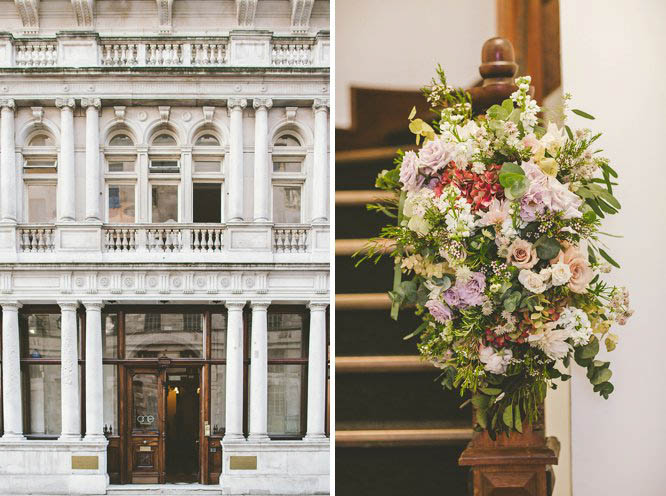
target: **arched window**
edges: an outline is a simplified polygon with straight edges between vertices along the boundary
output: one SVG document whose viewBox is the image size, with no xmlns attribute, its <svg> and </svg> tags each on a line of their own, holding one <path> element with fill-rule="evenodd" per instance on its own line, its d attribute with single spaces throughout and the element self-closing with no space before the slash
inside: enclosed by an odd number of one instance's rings
<svg viewBox="0 0 666 496">
<path fill-rule="evenodd" d="M 178 146 L 175 138 L 169 134 L 165 133 L 157 135 L 153 140 L 151 145 L 158 146 Z"/>
<path fill-rule="evenodd" d="M 112 137 L 108 145 L 113 147 L 118 146 L 127 147 L 134 146 L 134 143 L 131 137 L 126 134 L 120 133 Z"/>
<path fill-rule="evenodd" d="M 30 140 L 28 144 L 29 147 L 38 147 L 51 146 L 55 146 L 55 141 L 49 134 L 39 133 L 34 135 Z"/>
<path fill-rule="evenodd" d="M 220 146 L 220 143 L 217 137 L 211 134 L 203 134 L 198 137 L 195 143 L 195 146 Z"/>
<path fill-rule="evenodd" d="M 304 165 L 306 151 L 302 144 L 303 140 L 292 129 L 276 135 L 273 142 L 272 155 L 273 172 L 272 185 L 272 203 L 273 211 L 272 218 L 274 223 L 298 224 L 302 222 L 302 208 L 301 197 L 305 180 Z"/>
<path fill-rule="evenodd" d="M 222 192 L 223 178 L 222 174 L 223 152 L 220 138 L 210 130 L 206 130 L 194 140 L 193 157 L 193 171 L 192 220 L 196 223 L 220 223 L 222 218 Z"/>
<path fill-rule="evenodd" d="M 284 134 L 280 136 L 275 140 L 274 146 L 285 147 L 300 147 L 301 143 L 298 138 L 291 134 Z"/>
<path fill-rule="evenodd" d="M 111 136 L 105 151 L 108 175 L 106 177 L 106 222 L 124 224 L 136 222 L 137 173 L 136 169 L 137 157 L 134 140 L 126 130 L 121 130 Z"/>
<path fill-rule="evenodd" d="M 27 222 L 34 223 L 51 223 L 56 221 L 57 160 L 57 151 L 54 137 L 48 132 L 41 130 L 26 139 L 27 144 L 22 151 L 23 158 L 24 198 L 24 217 Z"/>
</svg>

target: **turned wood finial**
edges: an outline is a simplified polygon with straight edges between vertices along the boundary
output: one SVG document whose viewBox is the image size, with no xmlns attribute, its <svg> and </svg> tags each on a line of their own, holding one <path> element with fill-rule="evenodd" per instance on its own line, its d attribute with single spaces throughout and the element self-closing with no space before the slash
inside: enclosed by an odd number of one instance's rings
<svg viewBox="0 0 666 496">
<path fill-rule="evenodd" d="M 472 98 L 474 114 L 484 113 L 492 104 L 499 104 L 517 89 L 514 82 L 518 67 L 515 61 L 514 49 L 510 41 L 500 37 L 494 37 L 484 43 L 481 54 L 482 63 L 479 67 L 479 71 L 483 79 L 482 85 L 474 87 L 468 90 Z"/>
<path fill-rule="evenodd" d="M 509 40 L 499 37 L 488 39 L 483 45 L 481 55 L 482 63 L 479 67 L 479 71 L 483 79 L 483 86 L 499 83 L 498 79 L 504 80 L 509 79 L 513 81 L 519 66 L 515 63 L 514 48 Z"/>
</svg>

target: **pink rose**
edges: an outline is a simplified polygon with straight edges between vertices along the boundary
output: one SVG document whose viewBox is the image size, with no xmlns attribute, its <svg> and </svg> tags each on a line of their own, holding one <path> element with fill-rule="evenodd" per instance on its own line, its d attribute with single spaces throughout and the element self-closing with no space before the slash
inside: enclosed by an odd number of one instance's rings
<svg viewBox="0 0 666 496">
<path fill-rule="evenodd" d="M 450 163 L 454 158 L 454 145 L 437 138 L 434 140 L 428 141 L 421 149 L 418 157 L 422 167 L 428 173 L 433 174 Z"/>
<path fill-rule="evenodd" d="M 565 246 L 565 252 L 561 251 L 555 259 L 551 260 L 551 265 L 560 262 L 568 265 L 571 273 L 571 278 L 569 279 L 568 286 L 571 291 L 577 293 L 585 293 L 589 282 L 593 279 L 594 275 L 593 271 L 589 265 L 587 254 L 580 250 L 580 248 L 572 245 Z"/>
<path fill-rule="evenodd" d="M 538 258 L 536 250 L 531 242 L 517 238 L 511 244 L 508 249 L 507 257 L 507 263 L 512 264 L 521 269 L 530 269 L 535 266 L 538 261 Z"/>
</svg>

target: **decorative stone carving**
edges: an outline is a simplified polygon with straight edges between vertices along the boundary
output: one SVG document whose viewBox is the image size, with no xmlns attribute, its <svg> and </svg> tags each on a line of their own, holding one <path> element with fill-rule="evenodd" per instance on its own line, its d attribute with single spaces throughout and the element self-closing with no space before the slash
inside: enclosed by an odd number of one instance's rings
<svg viewBox="0 0 666 496">
<path fill-rule="evenodd" d="M 43 120 L 44 112 L 43 107 L 31 107 L 32 114 L 34 119 L 38 124 L 42 124 Z"/>
<path fill-rule="evenodd" d="M 213 120 L 215 109 L 215 107 L 211 106 L 204 106 L 202 109 L 205 122 L 210 124 Z"/>
<path fill-rule="evenodd" d="M 227 108 L 230 112 L 231 111 L 237 108 L 241 110 L 245 109 L 247 105 L 247 100 L 242 98 L 229 98 L 227 101 Z"/>
<path fill-rule="evenodd" d="M 172 10 L 173 0 L 157 0 L 158 17 L 159 31 L 162 34 L 166 34 L 171 33 L 172 29 Z"/>
<path fill-rule="evenodd" d="M 296 117 L 298 109 L 298 107 L 286 107 L 285 110 L 285 115 L 287 122 L 291 123 L 295 122 Z"/>
<path fill-rule="evenodd" d="M 9 109 L 13 111 L 14 111 L 16 107 L 15 105 L 15 101 L 12 99 L 0 99 L 0 109 Z"/>
<path fill-rule="evenodd" d="M 304 33 L 308 31 L 314 0 L 291 0 L 291 30 L 295 33 Z"/>
<path fill-rule="evenodd" d="M 124 106 L 114 106 L 114 113 L 117 119 L 122 122 L 125 120 L 126 114 L 126 107 Z"/>
<path fill-rule="evenodd" d="M 88 28 L 92 28 L 94 23 L 94 0 L 72 0 L 72 6 L 76 16 L 77 24 L 79 27 Z"/>
<path fill-rule="evenodd" d="M 259 0 L 236 0 L 237 18 L 238 26 L 246 28 L 253 27 L 256 11 L 256 7 Z"/>
<path fill-rule="evenodd" d="M 160 115 L 160 119 L 162 123 L 166 123 L 169 121 L 170 115 L 170 111 L 171 107 L 169 106 L 159 106 L 158 108 Z"/>
<path fill-rule="evenodd" d="M 55 102 L 55 106 L 58 108 L 62 109 L 66 107 L 73 109 L 75 108 L 75 99 L 73 98 L 56 98 Z"/>
<path fill-rule="evenodd" d="M 253 101 L 253 105 L 254 109 L 264 108 L 268 110 L 272 108 L 273 104 L 273 100 L 270 98 L 254 98 Z"/>
<path fill-rule="evenodd" d="M 38 34 L 39 30 L 39 0 L 15 0 L 15 4 L 23 25 L 23 34 Z"/>
<path fill-rule="evenodd" d="M 313 104 L 313 109 L 315 112 L 320 111 L 327 111 L 330 106 L 330 99 L 326 98 L 315 98 Z"/>
<path fill-rule="evenodd" d="M 81 101 L 81 107 L 86 108 L 91 106 L 96 108 L 98 111 L 101 107 L 101 100 L 98 98 L 82 98 Z"/>
</svg>

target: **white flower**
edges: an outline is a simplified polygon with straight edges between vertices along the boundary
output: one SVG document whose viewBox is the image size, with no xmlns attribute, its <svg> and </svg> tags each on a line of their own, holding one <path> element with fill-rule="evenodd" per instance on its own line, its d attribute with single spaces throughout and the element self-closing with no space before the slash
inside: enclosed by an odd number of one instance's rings
<svg viewBox="0 0 666 496">
<path fill-rule="evenodd" d="M 547 277 L 545 277 L 546 274 L 542 275 L 527 269 L 522 269 L 518 275 L 518 279 L 523 286 L 529 291 L 533 293 L 538 294 L 543 293 L 547 288 Z"/>
<path fill-rule="evenodd" d="M 472 165 L 471 169 L 474 173 L 478 174 L 482 174 L 486 169 L 485 165 L 481 162 L 474 162 Z"/>
<path fill-rule="evenodd" d="M 563 329 L 556 329 L 554 323 L 552 322 L 545 325 L 541 333 L 530 335 L 528 339 L 529 344 L 540 349 L 551 359 L 556 360 L 564 358 L 571 350 L 571 345 L 566 341 L 569 336 L 567 331 Z"/>
<path fill-rule="evenodd" d="M 592 335 L 592 328 L 587 314 L 581 309 L 574 307 L 566 307 L 561 313 L 559 319 L 554 323 L 557 327 L 562 329 L 567 332 L 568 336 L 573 342 L 574 346 L 580 346 L 588 343 Z"/>
<path fill-rule="evenodd" d="M 456 281 L 462 283 L 460 284 L 465 284 L 470 279 L 472 275 L 472 271 L 467 265 L 462 265 L 456 268 Z"/>
<path fill-rule="evenodd" d="M 481 309 L 482 313 L 484 316 L 488 316 L 492 314 L 494 309 L 494 306 L 492 300 L 488 299 L 486 299 L 483 303 Z"/>
<path fill-rule="evenodd" d="M 566 141 L 564 130 L 557 127 L 555 123 L 551 122 L 548 125 L 546 134 L 542 137 L 540 141 L 543 146 L 551 155 L 551 156 L 555 156 L 558 150 L 563 146 Z"/>
<path fill-rule="evenodd" d="M 552 284 L 555 286 L 559 286 L 563 285 L 567 283 L 571 277 L 571 271 L 569 265 L 562 262 L 558 262 L 550 267 Z"/>
<path fill-rule="evenodd" d="M 481 345 L 479 351 L 479 356 L 480 360 L 484 365 L 485 370 L 494 374 L 504 374 L 509 364 L 513 357 L 511 350 L 507 348 L 497 351 L 492 348 Z"/>
</svg>

